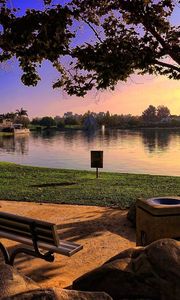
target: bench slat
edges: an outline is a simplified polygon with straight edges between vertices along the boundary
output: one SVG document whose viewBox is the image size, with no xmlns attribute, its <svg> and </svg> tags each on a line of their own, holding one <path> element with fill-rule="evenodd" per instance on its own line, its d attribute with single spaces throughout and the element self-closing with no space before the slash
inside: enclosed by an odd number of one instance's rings
<svg viewBox="0 0 180 300">
<path fill-rule="evenodd" d="M 12 214 L 0 211 L 0 218 L 8 220 L 17 221 L 19 223 L 27 224 L 29 225 L 33 222 L 37 223 L 39 227 L 45 228 L 56 225 L 53 223 L 40 220 L 32 218 L 22 216 L 14 214 Z"/>
<path fill-rule="evenodd" d="M 53 246 L 58 246 L 59 244 L 59 237 L 57 233 L 56 232 L 56 225 L 52 223 L 43 221 L 20 216 L 2 212 L 0 212 L 0 230 L 5 232 L 11 234 L 22 236 L 22 238 L 27 238 L 31 237 L 32 240 L 32 235 L 30 229 L 30 225 L 34 224 L 34 230 L 37 236 L 37 239 L 41 242 L 46 242 L 52 245 Z"/>
<path fill-rule="evenodd" d="M 60 244 L 65 247 L 70 248 L 68 249 L 73 250 L 76 246 L 78 244 L 68 241 L 60 240 Z"/>
<path fill-rule="evenodd" d="M 33 247 L 32 234 L 29 226 L 33 224 L 34 231 L 37 237 L 37 244 L 40 249 L 49 250 L 55 253 L 64 254 L 62 255 L 70 256 L 83 248 L 82 246 L 72 242 L 60 240 L 59 238 L 58 229 L 60 227 L 55 224 L 31 218 L 21 216 L 7 213 L 0 211 L 0 237 L 1 237 L 19 242 L 24 245 L 28 245 Z"/>
<path fill-rule="evenodd" d="M 7 227 L 0 225 L 0 230 L 5 232 L 6 233 L 12 234 L 15 235 L 19 235 L 25 238 L 28 238 L 32 239 L 32 234 L 24 231 L 22 231 L 18 229 L 18 231 L 15 227 L 15 229 Z M 37 238 L 38 238 L 39 241 L 46 242 L 52 245 L 55 245 L 54 240 L 54 238 L 51 231 L 51 236 L 48 235 L 48 236 L 38 234 Z"/>
<path fill-rule="evenodd" d="M 78 244 L 61 240 L 58 247 L 57 246 L 53 246 L 47 243 L 43 242 L 38 242 L 38 244 L 39 248 L 47 250 L 51 250 L 52 252 L 61 254 L 66 256 L 70 256 L 77 252 L 83 248 L 83 246 Z M 33 246 L 32 239 L 21 237 L 13 234 L 7 233 L 4 232 L 0 230 L 0 237 L 1 237 L 16 241 L 26 245 Z"/>
<path fill-rule="evenodd" d="M 0 225 L 4 226 L 8 228 L 8 227 L 12 229 L 13 228 L 15 228 L 20 231 L 24 231 L 30 234 L 31 234 L 30 232 L 30 228 L 29 224 L 26 224 L 20 223 L 16 221 L 4 219 L 1 218 L 1 215 L 0 218 Z M 39 228 L 38 225 L 38 219 L 37 221 L 35 230 L 37 234 L 38 234 L 49 236 L 47 235 L 52 236 L 52 228 Z"/>
</svg>

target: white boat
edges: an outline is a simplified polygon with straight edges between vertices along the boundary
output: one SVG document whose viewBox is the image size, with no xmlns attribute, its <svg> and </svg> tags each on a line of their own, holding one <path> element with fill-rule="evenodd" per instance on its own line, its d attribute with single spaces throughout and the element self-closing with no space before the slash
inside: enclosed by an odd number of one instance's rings
<svg viewBox="0 0 180 300">
<path fill-rule="evenodd" d="M 27 128 L 24 128 L 22 124 L 13 124 L 13 133 L 16 134 L 29 134 L 30 132 L 31 131 Z"/>
</svg>

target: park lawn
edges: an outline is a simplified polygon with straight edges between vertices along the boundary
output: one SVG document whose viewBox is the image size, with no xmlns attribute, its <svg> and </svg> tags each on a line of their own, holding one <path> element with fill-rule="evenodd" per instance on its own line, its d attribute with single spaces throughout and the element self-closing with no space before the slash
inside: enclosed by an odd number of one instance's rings
<svg viewBox="0 0 180 300">
<path fill-rule="evenodd" d="M 123 209 L 129 207 L 131 203 L 135 201 L 139 198 L 147 198 L 156 196 L 175 195 L 180 195 L 180 177 L 131 174 L 125 174 L 104 172 L 100 173 L 100 178 L 96 179 L 94 171 L 87 171 L 56 169 L 44 168 L 18 165 L 13 163 L 0 162 L 0 199 L 7 200 L 30 201 L 55 203 L 88 205 L 107 206 L 123 208 Z"/>
</svg>

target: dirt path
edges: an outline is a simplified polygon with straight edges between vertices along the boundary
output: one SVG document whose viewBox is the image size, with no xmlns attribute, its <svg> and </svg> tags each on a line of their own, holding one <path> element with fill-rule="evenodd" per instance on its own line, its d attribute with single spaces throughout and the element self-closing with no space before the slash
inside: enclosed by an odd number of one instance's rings
<svg viewBox="0 0 180 300">
<path fill-rule="evenodd" d="M 127 211 L 102 207 L 52 204 L 43 204 L 19 202 L 0 201 L 0 210 L 6 212 L 17 214 L 49 221 L 57 224 L 61 224 L 61 238 L 76 242 L 82 244 L 85 248 L 70 258 L 56 254 L 55 262 L 49 263 L 39 259 L 26 256 L 18 256 L 15 262 L 15 266 L 24 274 L 29 276 L 43 287 L 65 287 L 71 285 L 74 279 L 100 265 L 119 252 L 135 245 L 135 231 L 127 220 L 126 215 Z M 4 239 L 0 239 L 10 250 L 16 243 Z"/>
</svg>

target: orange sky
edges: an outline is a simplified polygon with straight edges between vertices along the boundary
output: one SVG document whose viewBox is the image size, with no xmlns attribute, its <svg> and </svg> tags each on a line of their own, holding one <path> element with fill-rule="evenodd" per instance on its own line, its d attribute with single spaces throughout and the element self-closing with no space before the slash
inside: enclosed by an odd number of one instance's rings
<svg viewBox="0 0 180 300">
<path fill-rule="evenodd" d="M 111 113 L 126 114 L 140 115 L 145 108 L 150 104 L 156 106 L 160 105 L 164 105 L 168 106 L 172 114 L 180 114 L 180 81 L 170 80 L 164 77 L 154 77 L 146 76 L 142 77 L 138 77 L 134 77 L 132 82 L 129 79 L 128 83 L 119 83 L 114 91 L 92 92 L 84 98 L 70 97 L 63 94 L 57 91 L 53 91 L 53 95 L 52 99 L 43 110 L 43 114 L 50 112 L 52 116 L 53 115 L 57 115 L 67 111 L 72 111 L 78 113 L 83 113 L 88 110 L 97 112 L 101 111 L 105 111 L 109 110 Z"/>
<path fill-rule="evenodd" d="M 2 71 L 0 75 L 0 88 L 1 92 L 0 97 L 0 113 L 4 113 L 10 111 L 14 111 L 22 107 L 28 111 L 30 117 L 43 116 L 47 115 L 52 116 L 58 115 L 62 116 L 64 112 L 71 111 L 75 113 L 84 113 L 89 110 L 97 112 L 110 110 L 110 113 L 139 115 L 151 104 L 155 106 L 162 105 L 167 105 L 172 114 L 180 115 L 180 81 L 171 80 L 165 77 L 160 76 L 156 77 L 152 76 L 132 76 L 131 80 L 129 79 L 127 83 L 119 82 L 115 90 L 116 91 L 90 92 L 85 98 L 80 98 L 73 96 L 68 96 L 60 90 L 52 90 L 52 82 L 57 79 L 56 74 L 53 69 L 46 64 L 42 73 L 42 79 L 36 87 L 27 87 L 22 84 L 20 80 L 20 74 L 17 74 L 16 68 L 12 65 L 9 71 Z"/>
</svg>

